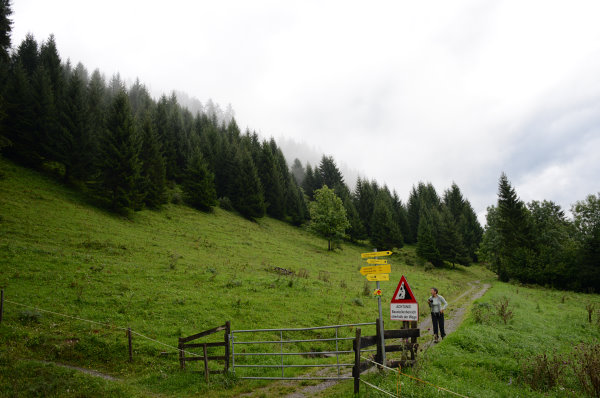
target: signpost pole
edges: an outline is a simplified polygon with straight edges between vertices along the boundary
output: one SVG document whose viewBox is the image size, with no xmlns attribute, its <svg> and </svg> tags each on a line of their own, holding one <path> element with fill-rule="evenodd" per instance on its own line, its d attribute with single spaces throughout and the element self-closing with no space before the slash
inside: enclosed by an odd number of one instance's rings
<svg viewBox="0 0 600 398">
<path fill-rule="evenodd" d="M 384 330 L 382 312 L 381 299 L 381 295 L 379 295 L 378 298 L 379 323 L 379 324 L 382 353 L 382 364 L 386 366 L 386 356 L 385 347 Z M 378 291 L 380 288 L 380 282 L 376 280 L 376 287 Z M 375 252 L 378 249 L 374 249 Z"/>
</svg>

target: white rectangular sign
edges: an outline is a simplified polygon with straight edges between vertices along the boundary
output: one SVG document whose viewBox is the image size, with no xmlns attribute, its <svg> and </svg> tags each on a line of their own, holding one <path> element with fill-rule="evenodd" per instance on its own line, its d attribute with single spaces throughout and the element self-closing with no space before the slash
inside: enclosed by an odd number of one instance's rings
<svg viewBox="0 0 600 398">
<path fill-rule="evenodd" d="M 391 320 L 410 321 L 418 321 L 419 317 L 418 304 L 414 303 L 390 303 L 391 313 Z"/>
</svg>

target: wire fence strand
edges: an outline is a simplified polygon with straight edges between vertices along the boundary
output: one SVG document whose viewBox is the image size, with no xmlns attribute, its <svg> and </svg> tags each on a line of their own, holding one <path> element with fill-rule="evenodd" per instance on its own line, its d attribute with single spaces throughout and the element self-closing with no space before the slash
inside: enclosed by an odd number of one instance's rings
<svg viewBox="0 0 600 398">
<path fill-rule="evenodd" d="M 431 386 L 439 390 L 444 391 L 459 397 L 464 398 L 470 398 L 466 396 L 452 391 L 445 388 L 426 381 L 402 372 L 399 369 L 397 370 L 367 358 L 361 356 L 361 358 L 388 370 L 393 372 L 410 378 L 420 382 Z"/>
<path fill-rule="evenodd" d="M 5 302 L 32 309 L 43 312 L 48 313 L 55 315 L 73 319 L 94 324 L 101 325 L 113 329 L 128 331 L 128 328 L 124 327 L 96 321 L 91 320 L 57 312 L 48 310 L 33 306 L 20 303 L 10 300 L 4 299 Z M 202 355 L 187 351 L 166 343 L 160 341 L 147 336 L 134 330 L 131 330 L 131 333 L 148 340 L 169 348 L 178 352 L 183 352 L 192 356 L 196 356 L 201 357 Z"/>
</svg>

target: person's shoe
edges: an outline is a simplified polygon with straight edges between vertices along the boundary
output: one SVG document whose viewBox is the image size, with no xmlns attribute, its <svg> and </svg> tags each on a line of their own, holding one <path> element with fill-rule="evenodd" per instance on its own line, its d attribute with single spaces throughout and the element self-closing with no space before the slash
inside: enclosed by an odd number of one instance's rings
<svg viewBox="0 0 600 398">
<path fill-rule="evenodd" d="M 438 338 L 439 340 L 438 336 L 439 335 L 434 335 L 434 343 L 438 343 Z"/>
</svg>

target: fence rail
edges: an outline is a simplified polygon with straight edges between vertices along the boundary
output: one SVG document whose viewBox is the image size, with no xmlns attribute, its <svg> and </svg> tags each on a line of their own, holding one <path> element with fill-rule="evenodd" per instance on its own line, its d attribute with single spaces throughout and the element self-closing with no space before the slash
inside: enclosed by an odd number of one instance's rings
<svg viewBox="0 0 600 398">
<path fill-rule="evenodd" d="M 339 337 L 339 328 L 376 325 L 376 322 L 367 322 L 365 323 L 346 324 L 301 328 L 231 330 L 230 341 L 232 350 L 232 370 L 235 374 L 236 368 L 254 368 L 281 369 L 281 376 L 240 376 L 239 379 L 272 380 L 345 380 L 353 377 L 341 375 L 341 369 L 354 366 L 350 363 L 340 363 L 339 355 L 352 354 L 354 350 L 340 350 L 340 342 L 351 341 L 355 337 Z M 337 368 L 337 377 L 326 376 L 288 377 L 285 374 L 285 368 Z M 335 348 L 327 351 L 284 352 L 284 345 L 294 343 L 310 343 L 317 342 L 335 343 Z M 336 359 L 336 364 L 323 363 L 305 364 L 285 364 L 284 357 L 306 355 L 318 356 L 335 355 Z M 306 332 L 316 330 L 335 330 L 335 337 L 307 339 L 284 339 L 284 332 Z M 247 356 L 263 356 L 268 357 L 281 356 L 281 364 L 236 364 L 236 357 L 244 357 Z M 236 345 L 263 345 L 266 344 L 279 344 L 279 350 L 268 352 L 236 352 Z M 280 340 L 262 340 L 238 341 L 235 334 L 275 333 L 279 332 Z"/>
</svg>

